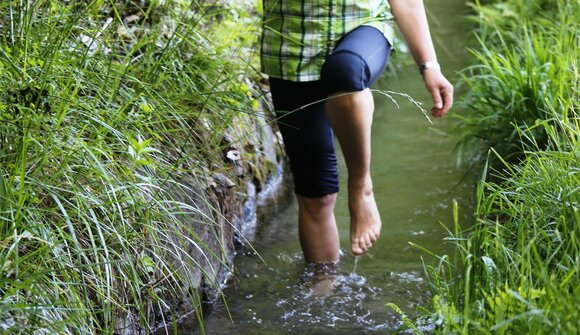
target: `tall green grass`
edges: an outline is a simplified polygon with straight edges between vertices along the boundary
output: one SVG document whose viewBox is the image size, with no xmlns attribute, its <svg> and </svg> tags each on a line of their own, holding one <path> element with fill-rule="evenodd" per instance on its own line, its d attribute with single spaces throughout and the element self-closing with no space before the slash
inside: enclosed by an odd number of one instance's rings
<svg viewBox="0 0 580 335">
<path fill-rule="evenodd" d="M 154 321 L 174 321 L 177 314 L 193 307 L 201 319 L 199 285 L 218 286 L 220 268 L 229 266 L 224 251 L 232 241 L 224 232 L 226 208 L 217 208 L 215 190 L 227 201 L 233 201 L 234 193 L 220 188 L 211 178 L 217 172 L 236 178 L 232 169 L 222 158 L 222 152 L 233 144 L 226 137 L 247 135 L 258 104 L 251 82 L 246 81 L 256 29 L 253 18 L 238 4 L 226 5 L 205 1 L 104 1 L 73 2 L 29 0 L 0 2 L 0 331 L 13 334 L 50 333 L 75 333 L 150 332 Z M 239 148 L 248 142 L 240 138 Z"/>
<path fill-rule="evenodd" d="M 427 267 L 433 295 L 433 305 L 424 313 L 428 327 L 441 334 L 580 334 L 580 63 L 580 3 L 576 1 L 542 1 L 499 0 L 473 4 L 479 26 L 477 33 L 480 44 L 473 52 L 475 64 L 464 72 L 464 81 L 471 90 L 463 102 L 468 109 L 460 116 L 463 150 L 482 157 L 482 178 L 477 187 L 476 225 L 468 228 L 460 228 L 456 207 L 454 228 L 449 231 L 448 241 L 456 246 L 456 254 L 439 256 L 439 264 Z M 407 327 L 415 333 L 422 333 L 423 329 L 413 324 Z"/>
<path fill-rule="evenodd" d="M 460 120 L 460 151 L 479 161 L 486 158 L 485 154 L 491 147 L 503 158 L 513 163 L 522 158 L 529 138 L 520 137 L 521 130 L 525 130 L 541 150 L 548 144 L 548 136 L 543 127 L 535 127 L 536 123 L 554 118 L 554 122 L 564 118 L 567 108 L 558 108 L 559 100 L 563 95 L 568 102 L 569 90 L 577 75 L 574 68 L 580 58 L 578 33 L 579 27 L 578 3 L 561 1 L 494 1 L 489 5 L 474 4 L 480 26 L 477 36 L 479 46 L 472 50 L 475 64 L 463 71 L 463 82 L 469 87 L 467 97 L 461 102 L 465 113 L 455 114 Z M 555 114 L 550 112 L 551 106 L 556 106 Z"/>
<path fill-rule="evenodd" d="M 551 149 L 527 151 L 525 160 L 518 164 L 510 164 L 504 161 L 503 172 L 496 172 L 495 181 L 481 181 L 476 212 L 477 224 L 473 227 L 463 231 L 457 226 L 449 238 L 457 246 L 457 254 L 450 259 L 444 256 L 440 265 L 431 272 L 434 295 L 434 317 L 441 333 L 484 334 L 575 334 L 580 331 L 580 194 L 580 117 L 576 116 L 570 122 L 561 122 L 557 128 L 545 121 L 542 125 L 550 133 Z"/>
</svg>

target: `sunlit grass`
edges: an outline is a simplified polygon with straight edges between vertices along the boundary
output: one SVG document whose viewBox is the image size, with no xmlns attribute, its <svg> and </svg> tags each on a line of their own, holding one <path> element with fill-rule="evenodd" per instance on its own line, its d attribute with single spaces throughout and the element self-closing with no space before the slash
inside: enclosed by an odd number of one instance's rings
<svg viewBox="0 0 580 335">
<path fill-rule="evenodd" d="M 214 172 L 227 173 L 228 168 L 218 154 L 229 145 L 222 140 L 235 121 L 239 136 L 248 136 L 241 121 L 252 117 L 257 103 L 251 83 L 240 80 L 249 70 L 248 64 L 256 26 L 247 20 L 241 29 L 231 21 L 232 9 L 195 1 L 146 2 L 145 8 L 119 1 L 64 2 L 63 1 L 2 1 L 0 8 L 0 328 L 13 334 L 50 333 L 111 333 L 132 325 L 148 332 L 150 323 L 163 319 L 168 322 L 183 310 L 199 307 L 198 285 L 218 286 L 220 268 L 227 267 L 220 224 L 228 224 L 208 196 L 209 180 Z M 228 24 L 228 38 L 239 36 L 222 44 L 206 28 L 219 20 Z M 240 11 L 246 21 L 249 15 Z"/>
<path fill-rule="evenodd" d="M 474 6 L 480 26 L 477 33 L 481 44 L 473 52 L 476 63 L 464 72 L 464 79 L 471 91 L 463 103 L 468 108 L 461 116 L 463 154 L 470 152 L 482 166 L 481 178 L 476 191 L 475 226 L 461 228 L 455 205 L 455 224 L 449 231 L 448 241 L 457 247 L 454 255 L 437 256 L 438 263 L 426 267 L 433 294 L 433 305 L 411 324 L 406 319 L 406 327 L 414 333 L 423 333 L 423 325 L 436 334 L 580 334 L 580 193 L 580 89 L 579 60 L 580 2 L 526 0 L 477 2 Z"/>
<path fill-rule="evenodd" d="M 485 153 L 491 147 L 507 161 L 516 161 L 521 158 L 528 139 L 519 137 L 522 129 L 528 132 L 539 149 L 543 149 L 548 141 L 548 136 L 542 127 L 535 127 L 536 123 L 550 119 L 559 120 L 566 116 L 568 106 L 561 105 L 558 100 L 561 96 L 568 102 L 570 86 L 575 80 L 577 63 L 580 56 L 578 34 L 580 30 L 578 5 L 560 1 L 558 6 L 550 11 L 541 11 L 542 7 L 531 2 L 526 5 L 527 11 L 536 10 L 531 17 L 518 15 L 518 21 L 514 21 L 515 9 L 520 7 L 516 1 L 500 2 L 502 4 L 475 7 L 481 15 L 480 19 L 479 46 L 472 51 L 475 58 L 475 64 L 463 71 L 463 80 L 468 87 L 468 96 L 461 102 L 464 112 L 456 115 L 461 121 L 460 149 L 465 155 L 485 158 Z M 490 10 L 497 7 L 495 11 Z"/>
<path fill-rule="evenodd" d="M 528 151 L 525 160 L 519 164 L 504 165 L 505 172 L 497 173 L 497 182 L 482 182 L 478 197 L 479 201 L 476 212 L 477 225 L 466 231 L 457 230 L 450 238 L 457 247 L 456 261 L 446 261 L 434 271 L 435 315 L 441 319 L 440 329 L 443 333 L 536 334 L 573 334 L 580 330 L 580 316 L 578 310 L 580 290 L 580 179 L 578 141 L 580 137 L 580 118 L 576 117 L 573 124 L 563 124 L 559 130 L 560 134 L 574 129 L 573 137 L 565 138 L 558 136 L 558 145 L 566 144 L 571 151 Z"/>
</svg>

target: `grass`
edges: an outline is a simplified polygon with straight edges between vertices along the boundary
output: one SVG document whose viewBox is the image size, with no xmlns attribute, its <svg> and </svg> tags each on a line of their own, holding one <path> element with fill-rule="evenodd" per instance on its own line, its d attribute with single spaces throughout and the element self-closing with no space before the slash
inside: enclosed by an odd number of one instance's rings
<svg viewBox="0 0 580 335">
<path fill-rule="evenodd" d="M 95 0 L 86 2 L 34 1 L 2 1 L 0 11 L 0 331 L 18 335 L 37 332 L 86 334 L 119 332 L 124 328 L 149 332 L 154 321 L 173 321 L 189 304 L 201 319 L 199 285 L 219 287 L 219 271 L 229 265 L 224 252 L 230 242 L 223 232 L 226 208 L 216 208 L 216 193 L 233 202 L 234 192 L 222 190 L 210 181 L 216 172 L 234 178 L 233 168 L 220 157 L 224 150 L 251 144 L 250 130 L 257 113 L 258 97 L 251 82 L 240 80 L 248 75 L 256 26 L 241 4 L 225 5 L 194 1 L 143 2 L 141 7 L 132 2 Z M 249 151 L 248 163 L 258 159 Z M 229 135 L 234 141 L 223 141 Z"/>
<path fill-rule="evenodd" d="M 456 247 L 455 255 L 438 255 L 438 263 L 426 267 L 433 294 L 432 304 L 418 321 L 405 320 L 406 328 L 415 333 L 422 333 L 424 324 L 436 334 L 578 334 L 580 330 L 580 168 L 580 97 L 579 55 L 580 9 L 578 2 L 500 0 L 474 3 L 475 18 L 479 24 L 477 34 L 480 44 L 473 52 L 475 64 L 464 71 L 464 81 L 471 91 L 462 103 L 468 109 L 459 117 L 462 135 L 461 146 L 472 162 L 481 164 L 482 176 L 476 191 L 475 226 L 463 229 L 456 218 L 447 240 Z"/>
<path fill-rule="evenodd" d="M 542 127 L 535 127 L 536 123 L 555 117 L 555 121 L 562 119 L 567 108 L 557 109 L 555 115 L 549 111 L 552 106 L 558 107 L 560 97 L 564 97 L 564 101 L 568 101 L 569 89 L 577 74 L 574 70 L 580 55 L 578 49 L 578 26 L 577 4 L 560 1 L 548 7 L 531 2 L 526 4 L 516 1 L 498 2 L 493 5 L 484 6 L 479 4 L 474 8 L 479 14 L 478 19 L 481 26 L 477 37 L 479 41 L 478 48 L 472 50 L 475 64 L 463 71 L 463 81 L 469 88 L 468 96 L 461 102 L 466 113 L 456 114 L 460 121 L 461 132 L 460 151 L 469 155 L 479 162 L 486 157 L 486 153 L 491 147 L 503 158 L 514 163 L 523 158 L 527 138 L 518 137 L 522 131 L 528 132 L 539 149 L 545 148 L 548 141 L 548 135 Z M 518 20 L 514 20 L 516 13 L 529 13 L 530 17 L 520 16 Z"/>
<path fill-rule="evenodd" d="M 479 201 L 476 211 L 477 225 L 463 232 L 458 226 L 450 238 L 457 247 L 457 253 L 451 261 L 447 259 L 433 273 L 435 314 L 441 321 L 440 333 L 483 334 L 574 334 L 580 330 L 578 310 L 580 286 L 580 193 L 578 187 L 580 180 L 578 141 L 580 137 L 580 118 L 575 118 L 573 124 L 562 124 L 561 134 L 574 129 L 573 137 L 565 139 L 560 134 L 557 138 L 560 149 L 564 143 L 575 150 L 554 150 L 528 151 L 524 161 L 516 165 L 506 163 L 504 172 L 498 172 L 494 181 L 481 181 L 478 197 Z M 552 125 L 544 124 L 553 130 Z"/>
</svg>

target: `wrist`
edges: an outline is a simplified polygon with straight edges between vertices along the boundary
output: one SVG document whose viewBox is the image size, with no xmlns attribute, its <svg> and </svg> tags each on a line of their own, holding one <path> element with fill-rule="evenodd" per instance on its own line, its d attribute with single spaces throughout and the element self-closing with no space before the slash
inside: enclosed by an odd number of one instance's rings
<svg viewBox="0 0 580 335">
<path fill-rule="evenodd" d="M 423 75 L 426 70 L 431 69 L 441 70 L 440 64 L 436 61 L 426 61 L 419 65 L 419 71 L 420 75 Z"/>
</svg>

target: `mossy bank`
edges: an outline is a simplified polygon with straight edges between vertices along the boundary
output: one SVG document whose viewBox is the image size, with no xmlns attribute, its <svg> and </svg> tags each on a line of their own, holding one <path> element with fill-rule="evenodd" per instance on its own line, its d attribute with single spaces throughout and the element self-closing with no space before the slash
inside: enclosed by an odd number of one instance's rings
<svg viewBox="0 0 580 335">
<path fill-rule="evenodd" d="M 230 272 L 235 240 L 243 241 L 244 222 L 252 221 L 256 195 L 280 172 L 280 146 L 266 116 L 267 96 L 259 84 L 255 46 L 259 24 L 253 1 L 92 1 L 2 1 L 0 11 L 0 332 L 16 334 L 47 333 L 150 333 L 158 322 L 171 323 L 188 310 L 200 313 L 201 300 L 215 298 L 215 290 Z"/>
</svg>

